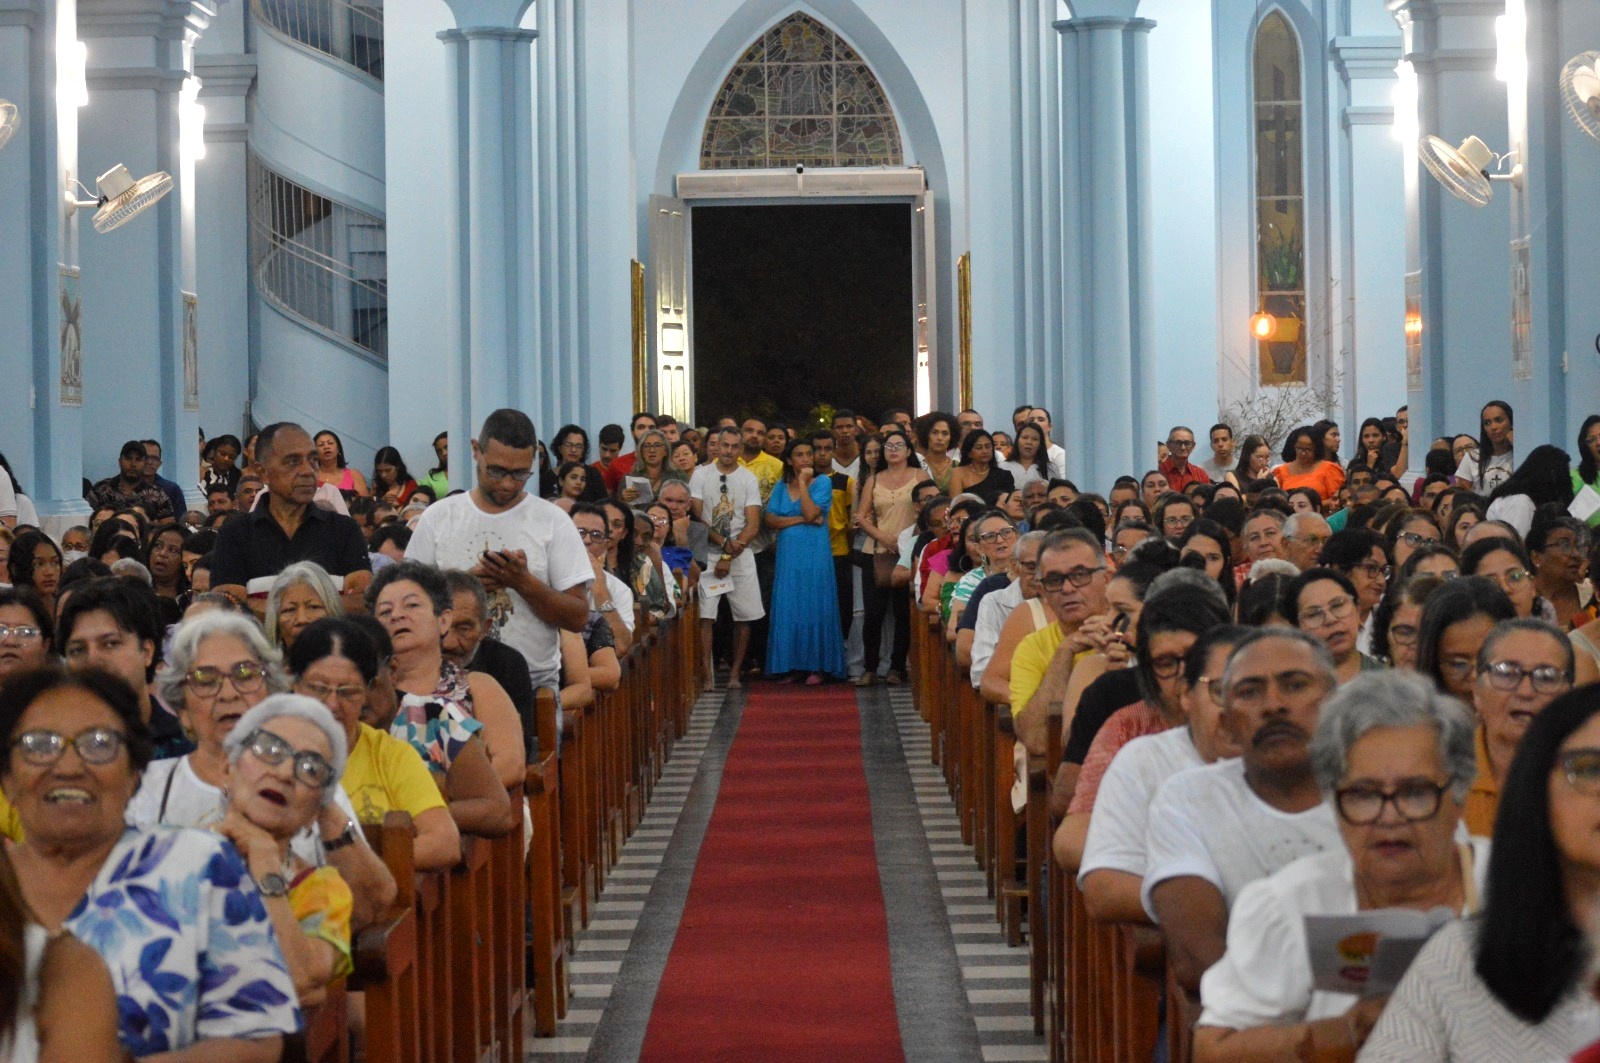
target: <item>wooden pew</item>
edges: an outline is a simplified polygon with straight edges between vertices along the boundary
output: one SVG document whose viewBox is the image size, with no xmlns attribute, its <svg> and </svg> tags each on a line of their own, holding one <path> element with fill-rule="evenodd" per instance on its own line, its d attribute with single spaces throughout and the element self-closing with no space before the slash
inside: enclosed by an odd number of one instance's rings
<svg viewBox="0 0 1600 1063">
<path fill-rule="evenodd" d="M 566 1015 L 569 990 L 561 865 L 564 850 L 561 817 L 562 796 L 555 751 L 548 751 L 526 771 L 525 789 L 533 825 L 533 835 L 527 862 L 532 986 L 535 1032 L 542 1037 L 555 1036 L 558 1021 Z"/>
</svg>

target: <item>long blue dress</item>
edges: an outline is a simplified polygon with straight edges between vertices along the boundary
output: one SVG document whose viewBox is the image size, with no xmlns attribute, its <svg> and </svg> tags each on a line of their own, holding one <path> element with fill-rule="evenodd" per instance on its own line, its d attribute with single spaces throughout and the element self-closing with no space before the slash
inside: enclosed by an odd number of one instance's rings
<svg viewBox="0 0 1600 1063">
<path fill-rule="evenodd" d="M 826 525 L 798 524 L 783 529 L 778 534 L 768 640 L 766 674 L 776 676 L 795 671 L 818 672 L 841 677 L 846 674 L 845 653 L 838 616 L 835 575 L 829 531 Z M 803 516 L 800 501 L 789 496 L 789 485 L 781 481 L 772 490 L 766 509 L 775 516 Z M 811 498 L 826 517 L 831 505 L 833 486 L 829 477 L 818 477 L 810 485 Z"/>
</svg>

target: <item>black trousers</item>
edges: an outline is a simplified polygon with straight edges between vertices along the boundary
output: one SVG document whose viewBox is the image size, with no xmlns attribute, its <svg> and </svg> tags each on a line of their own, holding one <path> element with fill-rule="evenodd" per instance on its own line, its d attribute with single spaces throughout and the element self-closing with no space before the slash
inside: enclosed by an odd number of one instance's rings
<svg viewBox="0 0 1600 1063">
<path fill-rule="evenodd" d="M 909 587 L 878 588 L 869 571 L 863 573 L 864 621 L 863 628 L 864 650 L 864 671 L 870 674 L 877 670 L 880 660 L 880 647 L 885 616 L 892 611 L 894 627 L 890 665 L 891 670 L 904 674 L 906 670 L 909 645 Z"/>
</svg>

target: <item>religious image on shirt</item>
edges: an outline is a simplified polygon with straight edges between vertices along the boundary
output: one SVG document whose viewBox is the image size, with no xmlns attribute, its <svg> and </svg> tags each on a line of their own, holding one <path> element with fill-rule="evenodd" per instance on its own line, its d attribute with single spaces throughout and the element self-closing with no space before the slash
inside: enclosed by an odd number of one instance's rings
<svg viewBox="0 0 1600 1063">
<path fill-rule="evenodd" d="M 721 537 L 725 539 L 732 536 L 732 524 L 734 513 L 734 506 L 733 501 L 727 489 L 725 476 L 721 492 L 718 500 L 712 508 L 709 520 L 710 527 Z"/>
<path fill-rule="evenodd" d="M 514 607 L 510 591 L 503 587 L 490 589 L 486 586 L 488 603 L 487 618 L 489 638 L 500 639 L 502 629 L 512 615 Z M 483 552 L 508 552 L 510 548 L 499 535 L 491 532 L 484 532 Z"/>
</svg>

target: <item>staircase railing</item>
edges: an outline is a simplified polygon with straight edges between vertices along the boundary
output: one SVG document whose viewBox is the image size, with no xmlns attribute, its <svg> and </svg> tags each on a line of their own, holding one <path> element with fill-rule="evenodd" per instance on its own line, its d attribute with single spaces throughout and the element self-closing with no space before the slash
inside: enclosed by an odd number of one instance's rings
<svg viewBox="0 0 1600 1063">
<path fill-rule="evenodd" d="M 298 43 L 339 60 L 378 80 L 383 80 L 384 39 L 382 0 L 252 0 L 252 12 L 257 21 Z"/>
</svg>

